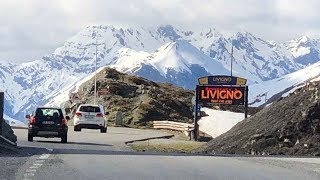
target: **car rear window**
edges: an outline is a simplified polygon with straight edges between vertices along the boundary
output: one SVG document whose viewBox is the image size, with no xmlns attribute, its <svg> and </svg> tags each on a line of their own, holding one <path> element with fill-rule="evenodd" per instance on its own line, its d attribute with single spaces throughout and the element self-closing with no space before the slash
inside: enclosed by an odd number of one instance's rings
<svg viewBox="0 0 320 180">
<path fill-rule="evenodd" d="M 83 112 L 101 112 L 99 107 L 97 106 L 81 106 L 79 110 Z"/>
<path fill-rule="evenodd" d="M 35 113 L 36 116 L 41 116 L 52 117 L 56 117 L 54 116 L 58 117 L 62 116 L 62 113 L 60 109 L 46 108 L 38 108 Z"/>
</svg>

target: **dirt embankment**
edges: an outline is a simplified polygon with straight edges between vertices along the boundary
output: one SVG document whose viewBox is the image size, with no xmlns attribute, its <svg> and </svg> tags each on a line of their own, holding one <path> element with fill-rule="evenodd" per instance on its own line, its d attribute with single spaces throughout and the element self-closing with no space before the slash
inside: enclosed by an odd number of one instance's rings
<svg viewBox="0 0 320 180">
<path fill-rule="evenodd" d="M 201 152 L 217 154 L 241 154 L 264 155 L 301 155 L 320 156 L 320 82 L 316 82 L 308 86 L 297 90 L 289 96 L 285 98 L 281 98 L 276 102 L 260 111 L 253 116 L 239 123 L 226 133 L 212 140 L 204 147 L 199 150 Z"/>
</svg>

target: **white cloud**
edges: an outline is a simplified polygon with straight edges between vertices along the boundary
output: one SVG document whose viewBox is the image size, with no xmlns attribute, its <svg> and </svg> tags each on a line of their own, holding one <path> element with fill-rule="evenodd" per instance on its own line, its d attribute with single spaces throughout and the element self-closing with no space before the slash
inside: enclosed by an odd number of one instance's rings
<svg viewBox="0 0 320 180">
<path fill-rule="evenodd" d="M 73 35 L 86 25 L 93 24 L 138 25 L 149 25 L 169 24 L 188 27 L 193 29 L 202 28 L 208 26 L 214 27 L 221 32 L 232 33 L 241 30 L 246 30 L 268 40 L 284 41 L 302 35 L 319 35 L 320 23 L 318 8 L 320 5 L 320 1 L 316 0 L 199 0 L 44 0 L 0 0 L 0 60 L 31 60 L 35 58 L 40 58 L 45 53 L 50 53 L 67 39 Z"/>
</svg>

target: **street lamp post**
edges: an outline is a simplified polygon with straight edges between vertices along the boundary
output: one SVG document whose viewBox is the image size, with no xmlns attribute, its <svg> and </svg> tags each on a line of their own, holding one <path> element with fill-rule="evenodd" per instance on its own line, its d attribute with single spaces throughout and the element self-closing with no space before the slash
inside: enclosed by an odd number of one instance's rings
<svg viewBox="0 0 320 180">
<path fill-rule="evenodd" d="M 233 45 L 232 43 L 231 56 L 231 77 L 233 75 L 232 70 L 233 72 Z"/>
<path fill-rule="evenodd" d="M 95 38 L 96 40 L 96 44 L 95 42 L 96 47 L 95 58 L 95 71 L 94 80 L 95 78 L 94 87 L 94 104 L 96 104 L 96 100 L 97 86 L 96 72 L 97 70 L 97 34 L 96 34 Z"/>
</svg>

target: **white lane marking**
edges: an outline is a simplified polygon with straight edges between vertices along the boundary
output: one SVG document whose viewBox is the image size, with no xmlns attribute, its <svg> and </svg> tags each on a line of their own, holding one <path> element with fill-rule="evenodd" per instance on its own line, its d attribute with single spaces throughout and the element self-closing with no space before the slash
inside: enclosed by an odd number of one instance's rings
<svg viewBox="0 0 320 180">
<path fill-rule="evenodd" d="M 31 166 L 28 168 L 34 169 L 38 169 L 40 167 L 36 166 Z"/>
<path fill-rule="evenodd" d="M 46 161 L 44 160 L 36 160 L 35 163 L 44 163 Z"/>
<path fill-rule="evenodd" d="M 33 166 L 40 166 L 38 167 L 42 166 L 42 163 L 34 163 Z"/>
<path fill-rule="evenodd" d="M 45 161 L 50 157 L 50 154 L 43 154 L 38 158 L 37 159 L 25 172 L 24 177 L 25 177 L 24 180 L 32 180 L 31 176 L 32 177 L 35 176 L 35 172 L 36 173 L 38 168 L 42 166 Z M 48 149 L 47 147 L 47 149 L 51 154 L 53 151 L 53 149 Z"/>
<path fill-rule="evenodd" d="M 35 176 L 35 174 L 33 173 L 26 173 L 24 174 L 25 178 L 27 176 Z"/>
<path fill-rule="evenodd" d="M 37 171 L 36 169 L 27 169 L 26 172 L 29 173 L 33 173 Z"/>
<path fill-rule="evenodd" d="M 48 159 L 50 156 L 50 154 L 45 154 L 41 155 L 38 159 Z"/>
<path fill-rule="evenodd" d="M 53 149 L 46 148 L 49 152 L 50 150 L 50 154 L 53 150 Z"/>
</svg>

